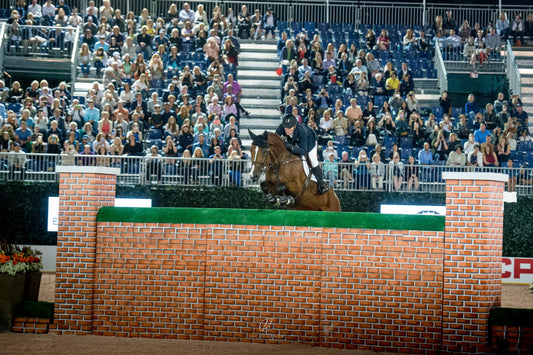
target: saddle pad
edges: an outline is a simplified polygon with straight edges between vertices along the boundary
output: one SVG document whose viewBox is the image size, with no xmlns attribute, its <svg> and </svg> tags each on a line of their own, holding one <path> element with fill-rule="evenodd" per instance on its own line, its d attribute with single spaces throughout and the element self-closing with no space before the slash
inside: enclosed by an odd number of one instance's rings
<svg viewBox="0 0 533 355">
<path fill-rule="evenodd" d="M 310 171 L 309 167 L 306 160 L 304 156 L 301 157 L 302 163 L 302 164 L 306 178 L 309 175 Z M 311 181 L 317 182 L 316 177 L 313 175 L 312 174 Z"/>
</svg>

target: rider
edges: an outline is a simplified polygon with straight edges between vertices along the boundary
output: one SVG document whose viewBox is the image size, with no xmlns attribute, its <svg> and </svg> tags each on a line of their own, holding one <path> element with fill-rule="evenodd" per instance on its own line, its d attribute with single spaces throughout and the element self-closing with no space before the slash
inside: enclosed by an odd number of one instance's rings
<svg viewBox="0 0 533 355">
<path fill-rule="evenodd" d="M 282 121 L 275 133 L 284 139 L 286 148 L 293 154 L 301 156 L 307 156 L 311 164 L 311 171 L 317 179 L 319 192 L 321 194 L 326 193 L 329 189 L 323 178 L 323 173 L 319 165 L 317 154 L 317 137 L 314 131 L 306 125 L 298 124 L 296 117 L 290 114 L 288 114 L 283 116 Z"/>
</svg>

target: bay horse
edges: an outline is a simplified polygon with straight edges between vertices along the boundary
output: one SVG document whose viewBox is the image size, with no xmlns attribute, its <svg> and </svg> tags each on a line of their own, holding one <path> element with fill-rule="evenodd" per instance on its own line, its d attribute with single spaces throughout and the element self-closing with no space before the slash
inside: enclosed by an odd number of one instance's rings
<svg viewBox="0 0 533 355">
<path fill-rule="evenodd" d="M 303 167 L 301 157 L 293 154 L 287 150 L 281 137 L 273 133 L 265 131 L 262 135 L 256 135 L 249 130 L 249 134 L 252 139 L 251 156 L 252 161 L 251 180 L 256 183 L 264 173 L 265 180 L 261 183 L 261 187 L 269 202 L 281 206 L 286 206 L 292 209 L 300 210 L 341 211 L 339 199 L 332 188 L 322 195 L 318 194 L 318 184 L 307 177 Z"/>
</svg>

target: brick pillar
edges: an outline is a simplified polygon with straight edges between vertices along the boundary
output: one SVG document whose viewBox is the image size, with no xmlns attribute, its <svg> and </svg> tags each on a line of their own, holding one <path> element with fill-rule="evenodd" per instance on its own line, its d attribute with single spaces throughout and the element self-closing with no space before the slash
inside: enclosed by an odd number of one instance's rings
<svg viewBox="0 0 533 355">
<path fill-rule="evenodd" d="M 55 171 L 60 174 L 59 197 L 59 211 L 57 245 L 56 283 L 55 294 L 55 320 L 51 328 L 53 332 L 60 334 L 88 334 L 92 331 L 94 274 L 96 253 L 96 219 L 99 208 L 103 206 L 114 206 L 116 177 L 120 170 L 115 168 L 64 166 L 58 166 Z"/>
<path fill-rule="evenodd" d="M 503 218 L 503 198 L 504 184 L 508 179 L 508 175 L 488 173 L 467 173 L 445 172 L 442 178 L 446 180 L 446 213 L 444 255 L 442 347 L 443 353 L 488 353 L 488 321 L 490 309 L 501 306 L 501 273 Z"/>
</svg>

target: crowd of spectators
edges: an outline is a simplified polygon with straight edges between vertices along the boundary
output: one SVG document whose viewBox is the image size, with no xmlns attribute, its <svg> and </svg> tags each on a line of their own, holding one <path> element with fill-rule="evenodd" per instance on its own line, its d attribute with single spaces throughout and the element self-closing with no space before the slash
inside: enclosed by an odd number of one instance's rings
<svg viewBox="0 0 533 355">
<path fill-rule="evenodd" d="M 11 44 L 26 54 L 30 44 L 36 52 L 42 45 L 56 47 L 52 32 L 63 33 L 57 46 L 63 49 L 66 33 L 80 25 L 83 34 L 80 39 L 79 66 L 82 76 L 96 79 L 85 97 L 74 97 L 64 82 L 55 88 L 49 88 L 46 80 L 32 82 L 26 89 L 16 80 L 7 88 L 0 82 L 0 119 L 2 127 L 0 142 L 3 151 L 15 151 L 20 144 L 20 152 L 61 154 L 68 161 L 80 164 L 112 164 L 113 159 L 95 159 L 100 156 L 126 155 L 151 157 L 151 167 L 163 160 L 153 156 L 211 158 L 212 164 L 201 169 L 212 176 L 218 174 L 218 158 L 235 160 L 246 159 L 239 136 L 239 121 L 241 116 L 250 114 L 240 103 L 242 89 L 237 80 L 240 39 L 261 38 L 262 33 L 273 36 L 277 18 L 270 8 L 265 14 L 249 14 L 246 5 L 236 16 L 231 8 L 225 15 L 217 5 L 209 15 L 200 3 L 194 12 L 186 2 L 180 10 L 176 4 L 171 4 L 165 16 L 152 18 L 147 9 L 143 9 L 139 15 L 129 11 L 124 17 L 120 9 L 113 9 L 110 0 L 105 0 L 99 9 L 92 0 L 84 10 L 72 9 L 61 0 L 55 5 L 49 0 L 41 7 L 36 0 L 28 5 L 19 0 L 9 19 L 10 30 L 21 29 L 21 37 L 10 36 Z M 47 36 L 42 27 L 22 26 L 31 25 L 56 26 Z M 94 159 L 70 159 L 75 155 L 97 155 Z M 164 167 L 158 168 L 155 175 L 160 176 Z M 200 173 L 192 174 L 190 180 L 196 180 Z"/>
<path fill-rule="evenodd" d="M 173 3 L 165 15 L 153 19 L 145 8 L 138 15 L 130 12 L 125 16 L 107 0 L 98 9 L 92 0 L 81 13 L 60 0 L 56 6 L 49 0 L 42 7 L 34 0 L 27 6 L 19 0 L 9 19 L 10 31 L 20 30 L 20 38 L 12 34 L 10 38 L 15 47 L 42 46 L 64 49 L 74 26 L 81 26 L 83 35 L 80 40 L 80 70 L 84 76 L 96 79 L 86 97 L 73 97 L 65 82 L 52 90 L 46 81 L 34 82 L 24 90 L 16 80 L 8 89 L 0 82 L 1 150 L 5 151 L 62 154 L 65 160 L 80 164 L 109 164 L 110 159 L 71 159 L 78 155 L 145 155 L 158 164 L 161 160 L 152 157 L 201 157 L 246 159 L 239 136 L 239 116 L 249 113 L 239 104 L 242 91 L 237 79 L 239 39 L 275 37 L 277 18 L 270 8 L 264 15 L 256 11 L 251 15 L 245 5 L 236 16 L 230 8 L 225 15 L 216 5 L 210 17 L 200 4 L 194 12 L 186 2 L 181 10 Z M 459 47 L 465 60 L 482 64 L 492 49 L 498 49 L 510 35 L 518 46 L 533 30 L 533 18 L 523 21 L 520 14 L 511 26 L 503 13 L 494 27 L 490 22 L 484 27 L 476 23 L 471 29 L 465 20 L 459 28 L 449 10 L 428 28 L 393 30 L 384 26 L 377 38 L 373 28 L 368 28 L 359 42 L 331 41 L 318 33 L 310 40 L 304 30 L 292 37 L 282 32 L 276 45 L 284 71 L 281 89 L 281 111 L 293 114 L 316 131 L 324 153 L 334 150 L 336 154 L 323 154 L 325 175 L 347 182 L 353 180 L 353 175 L 367 168 L 374 188 L 383 187 L 383 164 L 410 163 L 490 166 L 507 165 L 519 147 L 518 141 L 530 141 L 527 116 L 518 97 L 505 98 L 501 92 L 497 100 L 480 109 L 471 94 L 460 113 L 443 92 L 438 107 L 420 108 L 416 95 L 410 58 L 422 58 L 421 53 L 431 54 L 438 44 L 445 54 Z M 418 187 L 399 164 L 394 168 L 395 186 L 402 187 L 401 180 Z M 25 25 L 38 24 L 57 27 L 46 36 L 29 36 L 33 28 Z M 384 61 L 377 53 L 402 53 L 402 61 Z M 354 169 L 334 168 L 338 162 L 353 163 Z M 163 168 L 157 167 L 157 177 Z"/>
<path fill-rule="evenodd" d="M 480 108 L 472 94 L 463 102 L 451 102 L 447 92 L 442 92 L 438 107 L 421 107 L 416 95 L 410 58 L 418 58 L 421 53 L 434 53 L 435 46 L 439 46 L 443 54 L 459 53 L 459 60 L 469 61 L 473 67 L 486 62 L 492 51 L 498 52 L 512 32 L 515 44 L 520 45 L 521 35 L 533 36 L 533 19 L 531 14 L 519 27 L 522 34 L 518 33 L 514 25 L 507 33 L 498 20 L 496 27 L 490 23 L 483 27 L 477 22 L 472 28 L 465 19 L 459 28 L 450 10 L 443 17 L 438 15 L 431 27 L 417 31 L 407 28 L 391 35 L 384 25 L 378 38 L 370 27 L 364 38 L 348 47 L 345 41 L 326 42 L 316 33 L 310 41 L 304 31 L 290 35 L 282 33 L 277 45 L 280 63 L 284 69 L 282 81 L 280 110 L 284 113 L 292 113 L 302 123 L 309 125 L 317 134 L 323 153 L 325 175 L 330 177 L 330 183 L 338 182 L 345 185 L 354 181 L 365 188 L 382 188 L 385 170 L 381 165 L 389 163 L 394 172 L 392 176 L 396 190 L 402 188 L 402 182 L 407 182 L 407 189 L 418 188 L 418 171 L 405 170 L 403 164 L 466 166 L 520 166 L 524 163 L 523 155 L 517 153 L 520 141 L 531 142 L 527 115 L 518 96 L 505 97 L 501 92 L 494 102 Z M 384 51 L 404 57 L 399 67 L 395 67 L 392 60 L 384 63 L 376 57 Z M 354 162 L 353 167 L 346 170 L 346 164 Z M 520 22 L 523 15 L 516 15 L 516 22 Z"/>
</svg>

